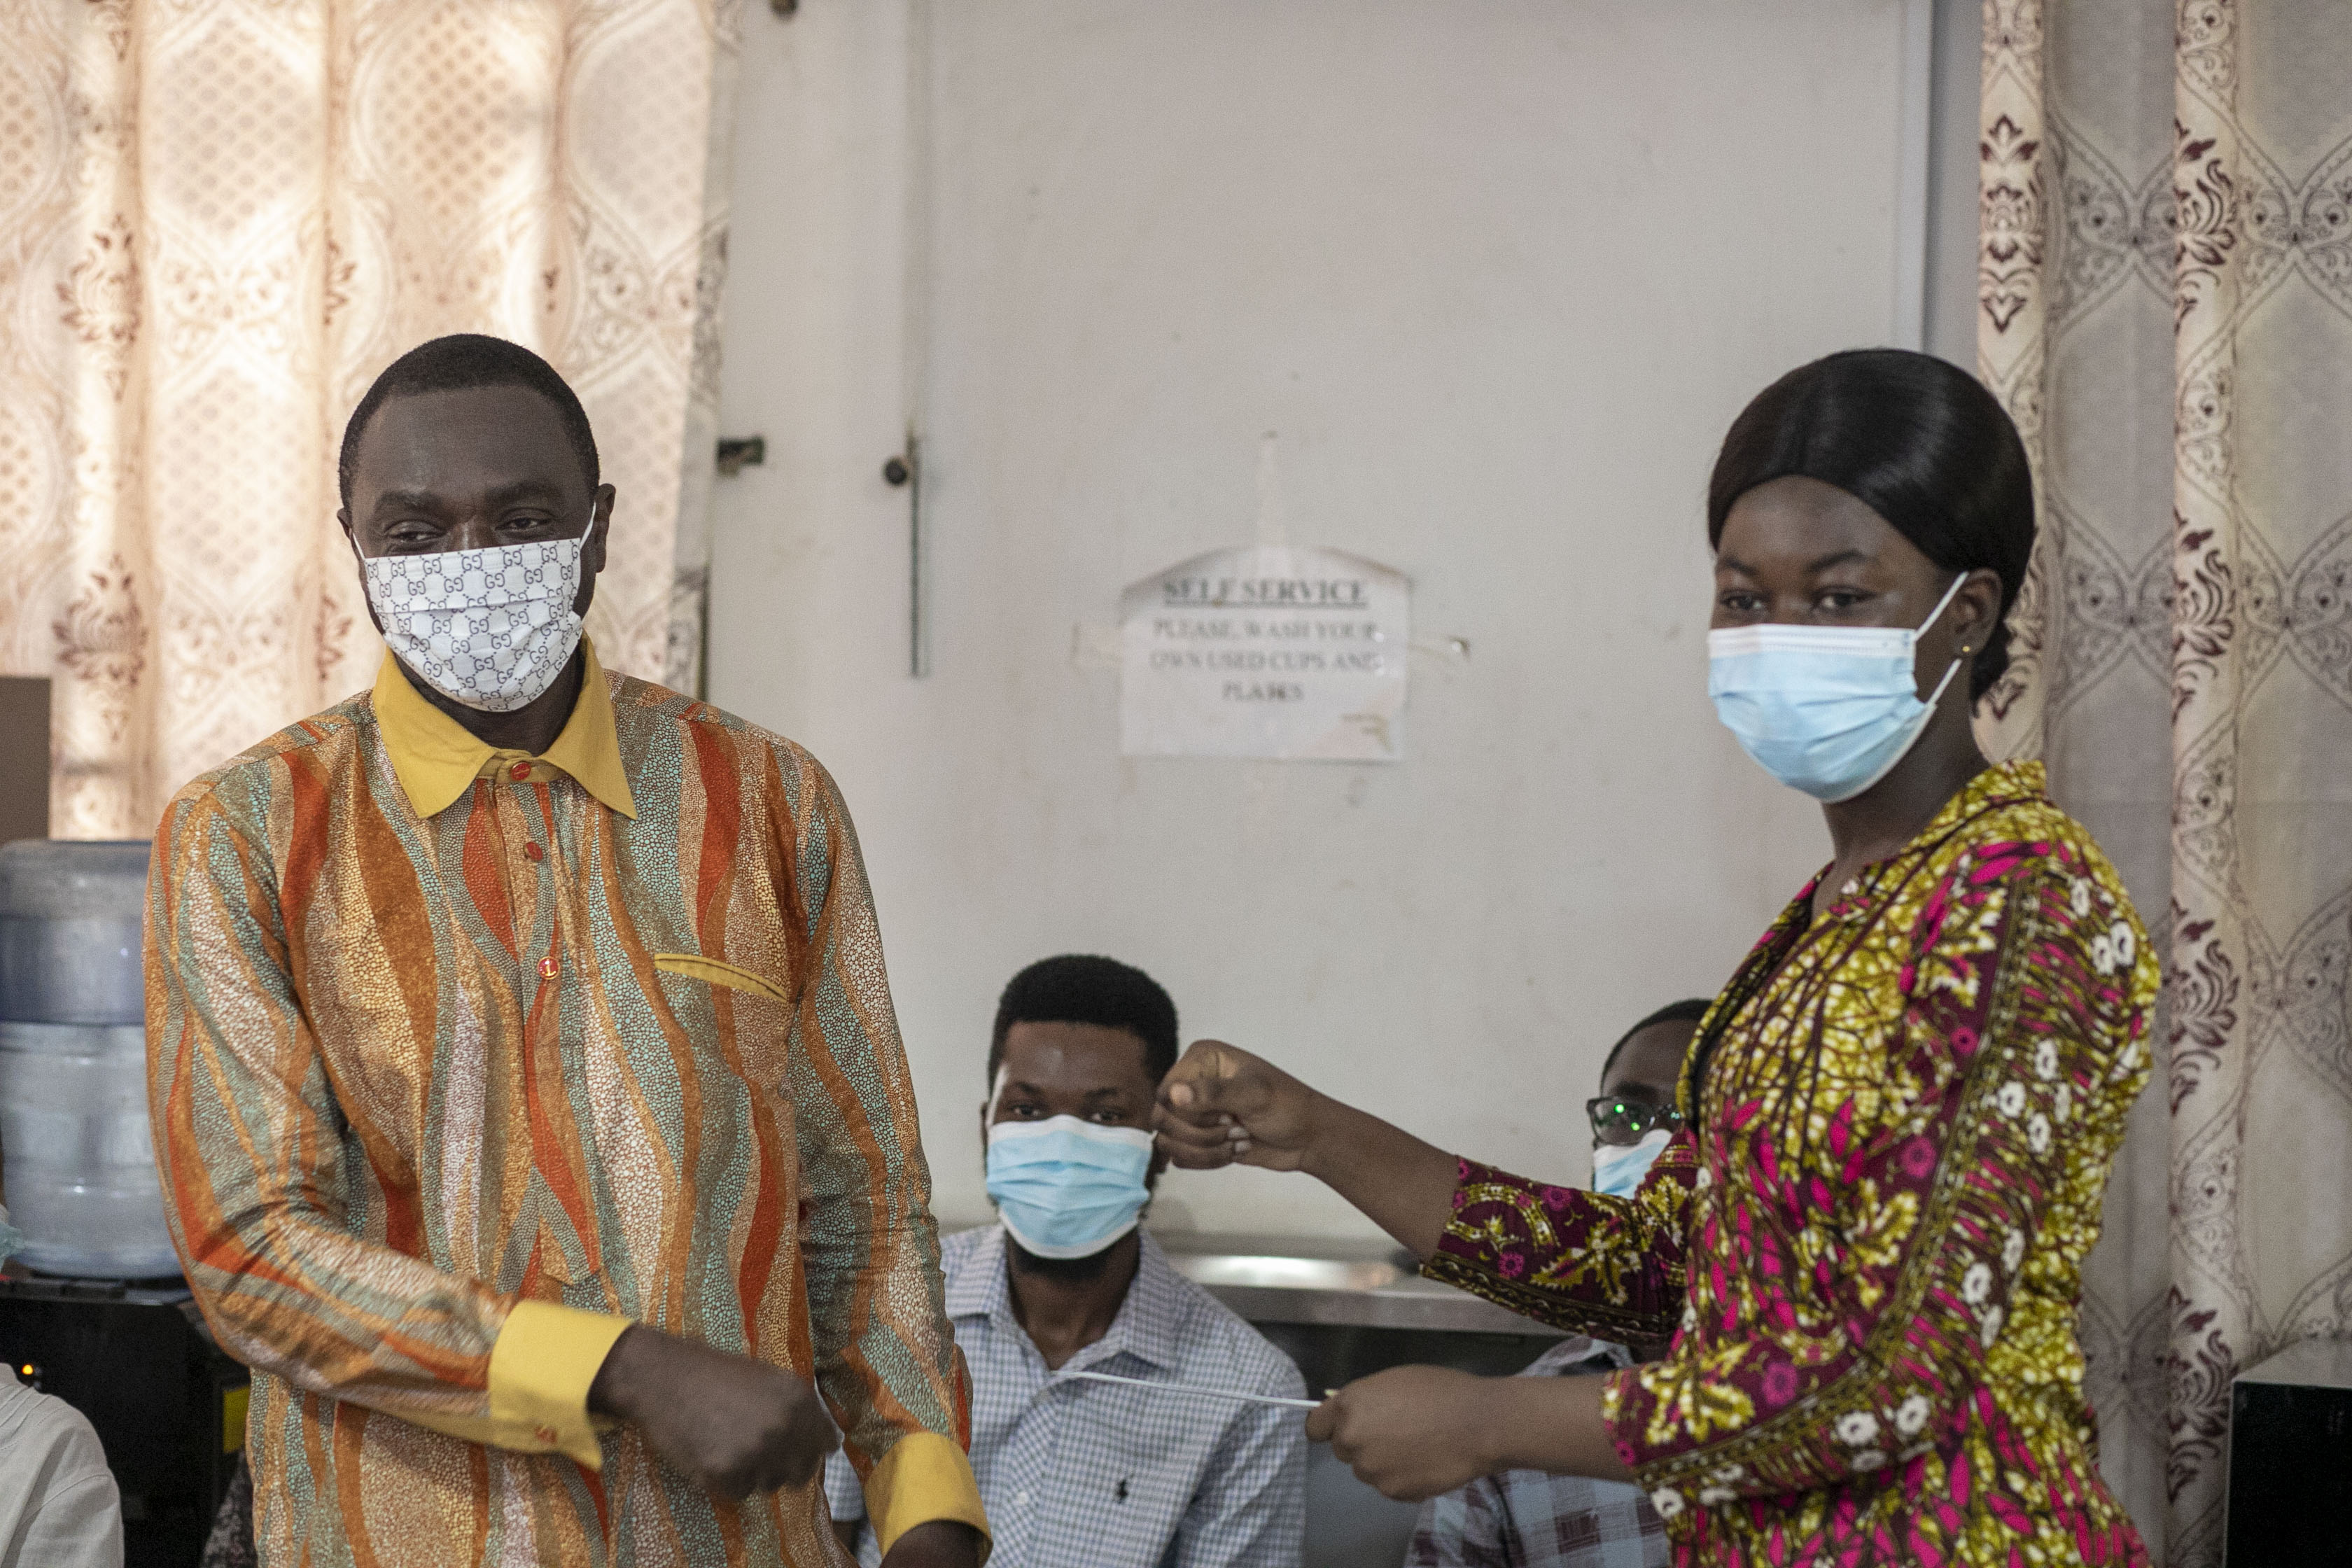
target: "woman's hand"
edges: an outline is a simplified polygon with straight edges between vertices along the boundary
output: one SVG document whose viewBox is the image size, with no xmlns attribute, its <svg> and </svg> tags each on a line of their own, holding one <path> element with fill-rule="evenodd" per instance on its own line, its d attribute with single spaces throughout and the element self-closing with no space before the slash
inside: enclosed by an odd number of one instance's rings
<svg viewBox="0 0 2352 1568">
<path fill-rule="evenodd" d="M 1432 1256 L 1451 1213 L 1457 1165 L 1454 1157 L 1370 1115 L 1324 1096 L 1262 1058 L 1221 1041 L 1196 1041 L 1161 1082 L 1155 1116 L 1158 1146 L 1179 1168 L 1211 1169 L 1236 1163 L 1314 1174 L 1421 1257 Z"/>
<path fill-rule="evenodd" d="M 1603 1378 L 1595 1376 L 1486 1378 L 1434 1366 L 1402 1366 L 1373 1374 L 1338 1391 L 1307 1418 L 1306 1432 L 1310 1440 L 1326 1441 L 1360 1479 L 1391 1499 L 1415 1502 L 1455 1489 L 1482 1476 L 1508 1468 L 1529 1468 L 1614 1480 L 1632 1479 L 1600 1412 Z"/>
<path fill-rule="evenodd" d="M 1236 1163 L 1277 1170 L 1297 1170 L 1306 1165 L 1314 1129 L 1316 1103 L 1321 1097 L 1305 1084 L 1258 1058 L 1221 1041 L 1196 1041 L 1160 1083 L 1155 1121 L 1160 1146 L 1173 1164 L 1185 1169 L 1212 1169 Z"/>
<path fill-rule="evenodd" d="M 1306 1435 L 1312 1441 L 1325 1441 L 1359 1479 L 1394 1500 L 1417 1501 L 1449 1491 L 1504 1467 L 1488 1445 L 1493 1435 L 1492 1395 L 1496 1380 L 1435 1366 L 1408 1365 L 1380 1372 L 1337 1391 L 1307 1417 Z"/>
</svg>

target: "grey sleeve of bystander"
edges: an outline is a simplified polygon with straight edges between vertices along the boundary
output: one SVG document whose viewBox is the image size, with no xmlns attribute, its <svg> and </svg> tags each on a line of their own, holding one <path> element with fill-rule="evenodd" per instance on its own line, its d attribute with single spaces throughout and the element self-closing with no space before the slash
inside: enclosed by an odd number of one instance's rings
<svg viewBox="0 0 2352 1568">
<path fill-rule="evenodd" d="M 39 1403 L 26 1409 L 0 1450 L 0 1568 L 121 1568 L 124 1558 L 119 1493 L 97 1435 L 86 1418 L 59 1399 L 22 1389 L 16 1397 Z"/>
</svg>

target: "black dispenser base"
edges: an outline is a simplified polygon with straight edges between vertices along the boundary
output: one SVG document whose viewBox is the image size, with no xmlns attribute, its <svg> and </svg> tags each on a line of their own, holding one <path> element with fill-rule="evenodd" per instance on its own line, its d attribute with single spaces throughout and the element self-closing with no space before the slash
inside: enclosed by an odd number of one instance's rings
<svg viewBox="0 0 2352 1568">
<path fill-rule="evenodd" d="M 0 1352 L 20 1379 L 76 1406 L 96 1427 L 122 1497 L 126 1568 L 195 1568 L 243 1443 L 249 1373 L 214 1345 L 182 1281 L 77 1280 L 0 1277 Z"/>
<path fill-rule="evenodd" d="M 2352 1342 L 2310 1341 L 2294 1345 L 2241 1374 L 2232 1383 L 2224 1563 L 2230 1568 L 2323 1568 L 2352 1564 Z"/>
</svg>

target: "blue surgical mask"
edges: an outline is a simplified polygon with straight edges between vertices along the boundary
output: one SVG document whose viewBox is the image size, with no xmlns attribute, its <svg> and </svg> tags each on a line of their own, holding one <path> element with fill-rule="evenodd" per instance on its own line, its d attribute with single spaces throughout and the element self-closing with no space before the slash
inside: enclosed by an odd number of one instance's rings
<svg viewBox="0 0 2352 1568">
<path fill-rule="evenodd" d="M 1608 1195 L 1630 1198 L 1639 1188 L 1647 1173 L 1673 1136 L 1664 1127 L 1651 1131 L 1633 1145 L 1597 1145 L 1594 1150 L 1592 1191 Z"/>
<path fill-rule="evenodd" d="M 1916 696 L 1915 647 L 1919 636 L 1939 617 L 1968 574 L 1962 573 L 1919 629 L 1759 624 L 1709 632 L 1709 692 L 1721 720 L 1752 758 L 1780 782 L 1831 804 L 1854 798 L 1880 781 L 1915 744 L 1963 660 L 1956 657 L 1927 701 Z"/>
<path fill-rule="evenodd" d="M 1091 1257 L 1134 1229 L 1149 1195 L 1146 1181 L 1154 1148 L 1152 1133 L 1142 1129 L 1089 1123 L 1065 1114 L 1038 1121 L 992 1123 L 988 1129 L 986 1190 L 1009 1234 L 1026 1250 L 1038 1258 L 1060 1259 Z"/>
</svg>

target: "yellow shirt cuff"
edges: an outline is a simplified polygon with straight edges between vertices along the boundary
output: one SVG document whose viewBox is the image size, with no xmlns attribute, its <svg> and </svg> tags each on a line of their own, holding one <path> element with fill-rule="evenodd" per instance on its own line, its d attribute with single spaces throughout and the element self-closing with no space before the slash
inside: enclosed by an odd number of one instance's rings
<svg viewBox="0 0 2352 1568">
<path fill-rule="evenodd" d="M 983 1562 L 990 1545 L 989 1531 L 976 1481 L 965 1451 L 953 1438 L 923 1429 L 903 1436 L 869 1474 L 863 1488 L 866 1509 L 881 1551 L 887 1554 L 900 1536 L 919 1524 L 941 1521 L 964 1523 L 982 1533 Z"/>
<path fill-rule="evenodd" d="M 601 1449 L 586 1405 L 589 1390 L 614 1342 L 632 1323 L 627 1318 L 529 1300 L 516 1303 L 493 1346 L 488 1372 L 488 1443 L 521 1452 L 561 1452 L 591 1470 L 601 1470 Z"/>
</svg>

